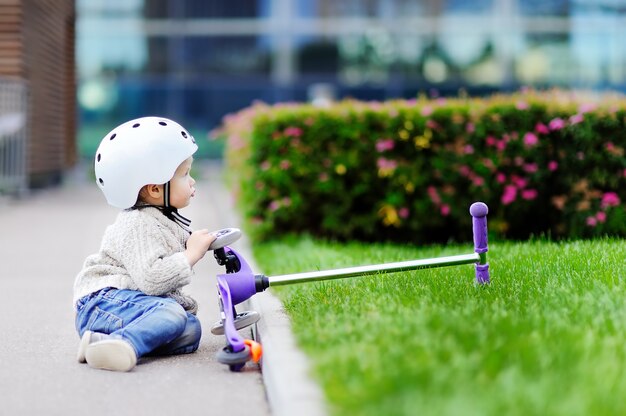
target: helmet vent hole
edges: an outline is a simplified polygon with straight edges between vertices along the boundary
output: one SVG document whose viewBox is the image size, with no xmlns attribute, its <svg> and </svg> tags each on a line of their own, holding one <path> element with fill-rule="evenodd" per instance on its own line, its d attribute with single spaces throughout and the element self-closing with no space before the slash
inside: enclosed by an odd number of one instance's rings
<svg viewBox="0 0 626 416">
<path fill-rule="evenodd" d="M 135 124 L 131 127 L 136 128 L 140 126 L 140 124 L 138 123 Z"/>
<path fill-rule="evenodd" d="M 161 121 L 160 120 L 159 125 L 163 126 L 165 126 L 168 124 L 166 122 Z"/>
<path fill-rule="evenodd" d="M 97 157 L 97 161 L 100 162 L 101 160 L 101 154 L 98 154 Z"/>
<path fill-rule="evenodd" d="M 116 133 L 114 133 L 110 138 L 110 140 L 112 140 L 116 137 Z"/>
<path fill-rule="evenodd" d="M 189 137 L 188 136 L 186 132 L 185 131 L 181 131 L 182 136 L 185 138 Z"/>
<path fill-rule="evenodd" d="M 104 182 L 102 178 L 99 178 L 98 180 L 101 185 L 104 185 Z"/>
</svg>

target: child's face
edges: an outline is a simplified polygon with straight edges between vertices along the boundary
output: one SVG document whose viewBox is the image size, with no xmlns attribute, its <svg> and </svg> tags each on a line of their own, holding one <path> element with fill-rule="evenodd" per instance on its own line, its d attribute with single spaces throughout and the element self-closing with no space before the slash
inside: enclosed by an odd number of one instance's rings
<svg viewBox="0 0 626 416">
<path fill-rule="evenodd" d="M 190 171 L 193 160 L 192 156 L 182 163 L 177 169 L 173 177 L 170 181 L 170 205 L 178 209 L 184 208 L 189 205 L 191 197 L 193 197 L 195 193 L 195 186 L 196 181 L 190 176 Z"/>
</svg>

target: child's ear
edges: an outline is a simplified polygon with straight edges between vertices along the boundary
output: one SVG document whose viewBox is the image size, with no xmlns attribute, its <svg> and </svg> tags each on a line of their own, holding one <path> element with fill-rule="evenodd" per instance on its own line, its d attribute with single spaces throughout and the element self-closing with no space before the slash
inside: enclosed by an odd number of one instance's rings
<svg viewBox="0 0 626 416">
<path fill-rule="evenodd" d="M 148 195 L 153 198 L 160 198 L 162 194 L 162 192 L 161 185 L 151 184 L 145 186 L 145 189 Z"/>
</svg>

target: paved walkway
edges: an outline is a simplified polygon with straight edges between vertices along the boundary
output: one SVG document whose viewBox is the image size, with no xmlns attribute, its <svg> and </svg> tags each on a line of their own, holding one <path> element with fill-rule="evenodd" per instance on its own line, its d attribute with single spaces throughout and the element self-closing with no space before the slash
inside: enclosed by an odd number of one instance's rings
<svg viewBox="0 0 626 416">
<path fill-rule="evenodd" d="M 224 272 L 208 254 L 195 268 L 196 274 L 187 291 L 198 300 L 200 307 L 198 315 L 205 330 L 198 352 L 190 355 L 163 358 L 143 359 L 131 373 L 117 373 L 91 369 L 75 361 L 78 338 L 73 324 L 72 283 L 86 256 L 97 251 L 105 227 L 113 221 L 118 211 L 106 204 L 103 196 L 85 173 L 85 168 L 79 170 L 60 188 L 39 191 L 21 200 L 0 199 L 0 332 L 2 336 L 0 344 L 0 415 L 174 415 L 195 415 L 220 414 L 253 416 L 276 415 L 320 415 L 325 413 L 319 388 L 307 378 L 307 361 L 294 346 L 288 322 L 275 298 L 266 292 L 255 296 L 251 306 L 263 315 L 256 332 L 264 344 L 263 373 L 258 366 L 248 363 L 241 373 L 233 373 L 216 361 L 215 355 L 223 346 L 223 337 L 213 336 L 208 329 L 219 317 L 214 275 Z M 230 198 L 222 185 L 220 165 L 198 162 L 200 172 L 195 200 L 182 213 L 192 219 L 194 228 L 218 229 L 237 225 Z M 246 237 L 233 245 L 252 264 Z"/>
</svg>

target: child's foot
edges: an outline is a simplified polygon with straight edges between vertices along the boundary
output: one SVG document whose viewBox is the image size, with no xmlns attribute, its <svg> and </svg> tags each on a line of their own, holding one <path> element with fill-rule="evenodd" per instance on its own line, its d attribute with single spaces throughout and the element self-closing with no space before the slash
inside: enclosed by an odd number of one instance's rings
<svg viewBox="0 0 626 416">
<path fill-rule="evenodd" d="M 90 343 L 86 348 L 85 359 L 90 367 L 95 368 L 113 371 L 119 371 L 126 372 L 131 370 L 135 367 L 137 360 L 135 351 L 131 344 L 119 338 L 108 338 L 103 340 Z"/>
<path fill-rule="evenodd" d="M 88 330 L 86 330 L 83 334 L 79 343 L 79 347 L 77 355 L 77 361 L 80 363 L 86 363 L 86 359 L 85 356 L 87 348 L 90 344 L 101 340 L 108 339 L 109 335 L 107 334 L 95 332 Z"/>
<path fill-rule="evenodd" d="M 133 347 L 127 342 L 118 338 L 111 338 L 109 335 L 86 330 L 81 338 L 77 358 L 78 362 L 82 363 L 87 362 L 91 367 L 115 371 L 129 371 L 135 366 L 137 361 L 136 354 Z"/>
<path fill-rule="evenodd" d="M 80 363 L 85 363 L 86 361 L 85 355 L 87 347 L 91 343 L 91 339 L 93 332 L 89 330 L 86 330 L 83 334 L 79 343 L 79 347 L 77 355 L 77 361 Z"/>
</svg>

